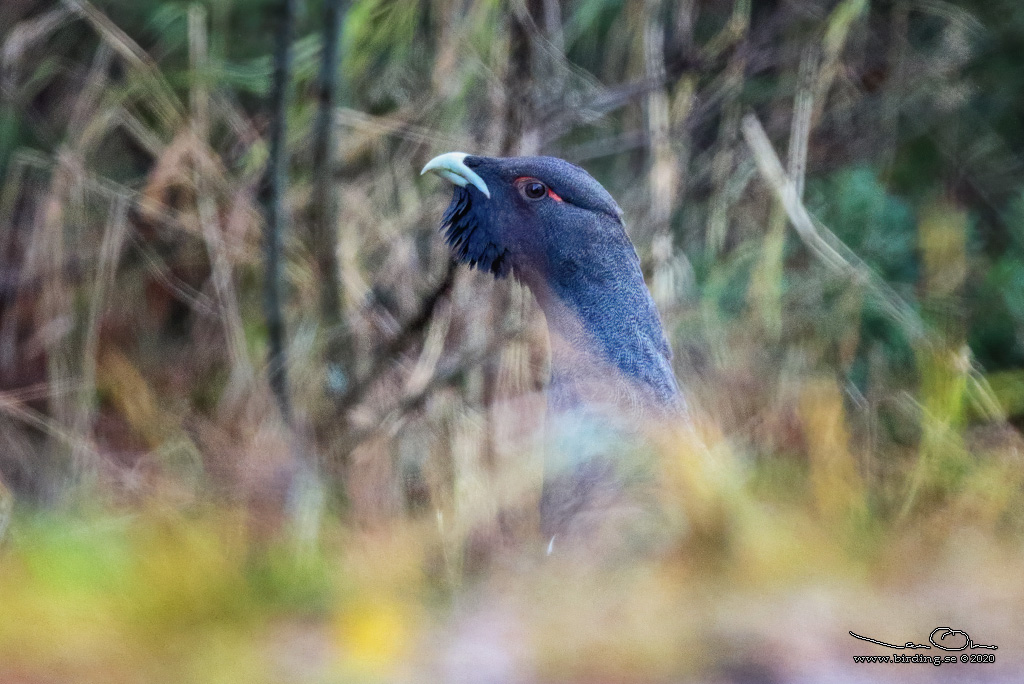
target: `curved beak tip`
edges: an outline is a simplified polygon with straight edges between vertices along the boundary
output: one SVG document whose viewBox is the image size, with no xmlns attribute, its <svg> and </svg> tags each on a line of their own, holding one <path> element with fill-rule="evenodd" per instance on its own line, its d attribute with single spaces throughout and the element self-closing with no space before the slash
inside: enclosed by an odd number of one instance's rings
<svg viewBox="0 0 1024 684">
<path fill-rule="evenodd" d="M 433 172 L 461 187 L 465 187 L 470 184 L 477 188 L 485 197 L 490 198 L 490 192 L 484 180 L 474 171 L 465 165 L 464 161 L 468 154 L 461 152 L 449 152 L 433 158 L 422 168 L 421 175 Z"/>
</svg>

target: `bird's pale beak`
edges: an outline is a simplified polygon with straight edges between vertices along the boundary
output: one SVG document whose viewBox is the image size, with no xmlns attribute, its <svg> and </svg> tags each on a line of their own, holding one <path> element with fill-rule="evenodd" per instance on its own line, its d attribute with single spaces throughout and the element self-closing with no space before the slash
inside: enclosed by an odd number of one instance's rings
<svg viewBox="0 0 1024 684">
<path fill-rule="evenodd" d="M 490 198 L 490 192 L 484 180 L 464 163 L 464 159 L 470 155 L 460 152 L 449 152 L 438 156 L 430 160 L 421 171 L 421 175 L 429 172 L 433 172 L 440 176 L 461 187 L 465 187 L 470 184 L 477 188 L 485 197 Z"/>
</svg>

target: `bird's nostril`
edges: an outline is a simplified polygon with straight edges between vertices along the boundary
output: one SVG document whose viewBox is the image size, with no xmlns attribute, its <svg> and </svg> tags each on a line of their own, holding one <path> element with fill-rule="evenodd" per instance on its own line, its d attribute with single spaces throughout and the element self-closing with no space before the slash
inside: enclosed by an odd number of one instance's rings
<svg viewBox="0 0 1024 684">
<path fill-rule="evenodd" d="M 466 166 L 472 168 L 478 167 L 482 162 L 479 158 L 472 156 L 468 156 L 462 161 Z"/>
</svg>

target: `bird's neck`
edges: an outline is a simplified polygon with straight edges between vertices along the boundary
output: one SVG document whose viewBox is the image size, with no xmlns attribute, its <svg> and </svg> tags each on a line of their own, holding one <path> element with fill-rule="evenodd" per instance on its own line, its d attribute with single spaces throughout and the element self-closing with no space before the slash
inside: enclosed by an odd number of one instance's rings
<svg viewBox="0 0 1024 684">
<path fill-rule="evenodd" d="M 672 409 L 680 406 L 679 392 L 671 365 L 671 355 L 656 307 L 644 282 L 635 253 L 631 248 L 623 258 L 588 270 L 579 269 L 571 280 L 563 283 L 548 280 L 530 285 L 546 317 L 551 345 L 551 380 L 549 402 L 554 411 L 569 409 L 605 398 L 613 402 Z"/>
</svg>

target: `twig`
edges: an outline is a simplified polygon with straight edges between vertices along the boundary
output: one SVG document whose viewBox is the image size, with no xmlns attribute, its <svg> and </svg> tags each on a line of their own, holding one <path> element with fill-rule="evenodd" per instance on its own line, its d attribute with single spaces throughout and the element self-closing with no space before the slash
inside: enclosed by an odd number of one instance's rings
<svg viewBox="0 0 1024 684">
<path fill-rule="evenodd" d="M 647 123 L 650 140 L 650 165 L 648 169 L 649 201 L 650 208 L 648 217 L 652 227 L 651 253 L 654 266 L 652 294 L 662 312 L 672 310 L 676 299 L 676 285 L 672 267 L 673 257 L 672 236 L 670 222 L 674 208 L 673 199 L 676 195 L 679 178 L 679 161 L 676 157 L 670 136 L 671 114 L 669 95 L 666 88 L 651 89 L 647 97 L 646 106 Z M 652 80 L 665 80 L 664 43 L 665 26 L 662 18 L 663 2 L 659 0 L 646 0 L 644 4 L 644 29 L 643 34 L 645 75 Z"/>
<path fill-rule="evenodd" d="M 75 433 L 86 434 L 91 430 L 95 413 L 96 380 L 101 316 L 114 283 L 117 267 L 128 233 L 128 201 L 122 197 L 111 201 L 109 219 L 104 229 L 101 241 L 100 252 L 88 308 L 82 354 L 81 383 L 78 394 L 78 404 L 73 426 Z M 80 445 L 76 445 L 73 462 L 81 468 L 87 461 Z"/>
<path fill-rule="evenodd" d="M 319 79 L 319 106 L 313 132 L 313 172 L 314 182 L 311 201 L 311 248 L 316 260 L 320 290 L 320 317 L 327 334 L 323 362 L 328 378 L 339 377 L 343 379 L 342 387 L 349 381 L 349 373 L 345 365 L 348 332 L 344 328 L 345 318 L 341 315 L 342 299 L 339 264 L 336 249 L 339 212 L 337 186 L 335 180 L 337 133 L 333 119 L 338 97 L 338 69 L 340 58 L 340 38 L 344 0 L 326 0 L 324 11 L 323 46 Z"/>
<path fill-rule="evenodd" d="M 809 140 L 812 127 L 812 120 L 814 109 L 814 85 L 817 69 L 817 55 L 814 47 L 808 47 L 801 60 L 799 71 L 797 91 L 794 100 L 794 111 L 790 135 L 788 157 L 788 176 L 794 183 L 797 197 L 803 199 Z"/>
<path fill-rule="evenodd" d="M 399 353 L 403 351 L 427 325 L 431 320 L 437 307 L 444 296 L 451 291 L 457 269 L 457 262 L 451 260 L 445 276 L 439 284 L 423 298 L 419 311 L 407 322 L 382 351 L 376 354 L 370 368 L 363 377 L 349 388 L 339 401 L 341 408 L 351 408 L 360 402 L 367 392 L 380 377 L 383 371 Z"/>
<path fill-rule="evenodd" d="M 827 228 L 811 216 L 797 194 L 796 184 L 786 173 L 760 122 L 755 115 L 749 114 L 743 118 L 743 134 L 753 154 L 759 170 L 774 192 L 802 241 L 831 269 L 842 276 L 849 277 L 866 286 L 882 305 L 884 311 L 907 335 L 910 340 L 931 347 L 935 342 L 917 312 Z M 977 394 L 976 401 L 990 419 L 1005 420 L 1006 416 L 969 348 L 965 348 L 964 372 L 973 391 Z"/>
<path fill-rule="evenodd" d="M 19 23 L 8 32 L 0 54 L 0 93 L 5 97 L 12 97 L 17 84 L 14 76 L 19 62 L 32 46 L 41 42 L 67 23 L 72 17 L 72 10 L 66 7 L 53 9 L 49 12 Z"/>
<path fill-rule="evenodd" d="M 216 156 L 208 147 L 210 96 L 205 80 L 208 46 L 205 11 L 198 4 L 189 8 L 188 18 L 190 66 L 194 76 L 190 91 L 192 147 L 197 150 L 192 168 L 192 180 L 196 195 L 196 207 L 202 234 L 210 259 L 212 285 L 231 365 L 232 382 L 228 384 L 228 396 L 249 386 L 255 373 L 247 353 L 238 296 L 232 275 L 232 268 L 214 192 L 218 179 Z"/>
<path fill-rule="evenodd" d="M 745 51 L 737 49 L 730 55 L 724 76 L 725 99 L 722 106 L 722 117 L 711 167 L 711 181 L 714 194 L 711 200 L 707 226 L 706 248 L 709 252 L 717 254 L 725 247 L 728 235 L 730 205 L 727 188 L 734 173 L 736 150 L 741 109 L 741 99 L 747 66 L 747 55 Z M 749 0 L 735 0 L 732 17 L 727 25 L 705 50 L 716 55 L 730 45 L 741 42 L 749 31 L 751 7 Z"/>
<path fill-rule="evenodd" d="M 380 413 L 376 419 L 362 427 L 353 428 L 346 435 L 341 453 L 349 453 L 361 443 L 378 434 L 388 431 L 395 422 L 411 411 L 415 410 L 433 392 L 454 382 L 466 372 L 475 368 L 502 351 L 505 345 L 518 339 L 525 332 L 521 330 L 497 335 L 493 341 L 483 347 L 471 351 L 441 367 L 427 382 L 420 382 L 388 409 Z"/>
<path fill-rule="evenodd" d="M 14 496 L 11 491 L 5 484 L 2 478 L 0 478 L 0 543 L 2 543 L 10 523 L 12 517 L 14 505 Z"/>
<path fill-rule="evenodd" d="M 837 76 L 841 73 L 841 57 L 853 24 L 869 7 L 869 0 L 843 0 L 830 12 L 822 42 L 823 56 L 814 86 L 815 91 L 814 96 L 815 109 L 812 119 L 816 121 L 822 114 L 827 101 L 827 97 Z"/>
<path fill-rule="evenodd" d="M 155 101 L 151 108 L 154 114 L 163 121 L 168 130 L 174 130 L 185 117 L 183 107 L 152 58 L 125 32 L 93 5 L 85 0 L 64 0 L 63 5 L 80 14 L 115 51 L 144 78 L 154 85 L 152 92 Z"/>
<path fill-rule="evenodd" d="M 796 184 L 790 179 L 758 119 L 752 113 L 743 118 L 742 129 L 746 141 L 752 152 L 759 171 L 773 190 L 802 241 L 832 270 L 843 276 L 852 278 L 870 286 L 876 293 L 886 312 L 903 327 L 913 339 L 923 339 L 925 334 L 923 324 L 913 309 L 832 233 L 813 219 L 799 197 Z"/>
<path fill-rule="evenodd" d="M 9 398 L 11 393 L 0 393 L 0 414 L 5 414 L 11 418 L 33 427 L 56 441 L 61 442 L 73 450 L 78 449 L 85 451 L 90 459 L 97 460 L 101 457 L 89 436 L 76 433 L 72 430 L 66 429 L 56 420 L 25 405 L 26 401 Z"/>
<path fill-rule="evenodd" d="M 283 422 L 290 431 L 290 444 L 296 467 L 289 481 L 286 509 L 292 523 L 294 538 L 304 556 L 311 552 L 318 536 L 324 501 L 323 483 L 306 435 L 294 425 L 288 387 L 285 323 L 283 311 L 283 237 L 287 226 L 285 199 L 288 183 L 287 120 L 291 89 L 292 49 L 291 45 L 298 0 L 279 0 L 278 9 L 279 15 L 275 39 L 274 68 L 271 96 L 271 114 L 269 134 L 268 185 L 265 228 L 266 270 L 264 289 L 269 348 L 268 373 L 271 389 L 276 398 Z"/>
<path fill-rule="evenodd" d="M 288 108 L 291 90 L 290 83 L 292 59 L 291 45 L 297 0 L 279 0 L 277 28 L 275 39 L 274 66 L 271 99 L 271 120 L 269 134 L 269 157 L 267 169 L 267 191 L 265 231 L 266 271 L 264 290 L 264 304 L 268 330 L 269 354 L 269 379 L 283 419 L 287 424 L 291 424 L 291 409 L 288 390 L 285 343 L 285 325 L 282 307 L 282 292 L 284 283 L 282 262 L 283 238 L 286 222 L 284 202 L 288 178 L 288 156 L 286 148 Z"/>
</svg>

